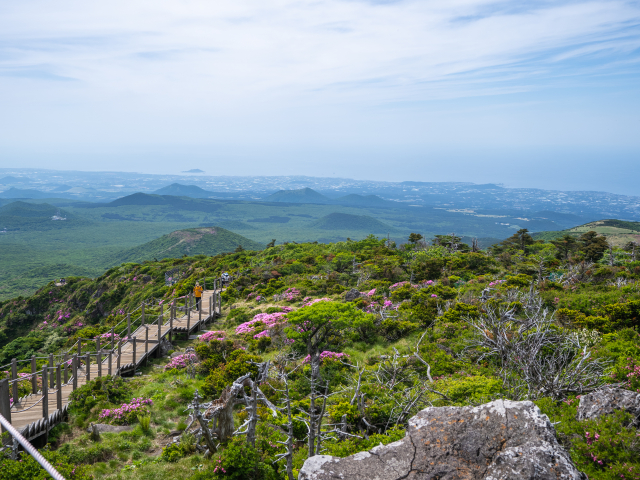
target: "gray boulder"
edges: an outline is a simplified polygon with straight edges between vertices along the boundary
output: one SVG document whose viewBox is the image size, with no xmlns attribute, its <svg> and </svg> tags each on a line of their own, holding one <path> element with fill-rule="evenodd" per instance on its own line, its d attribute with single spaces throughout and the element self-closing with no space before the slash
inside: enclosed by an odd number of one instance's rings
<svg viewBox="0 0 640 480">
<path fill-rule="evenodd" d="M 431 407 L 423 410 L 409 420 L 409 426 L 405 439 L 344 458 L 319 455 L 308 459 L 300 471 L 299 480 L 327 480 L 331 479 L 368 480 L 435 480 L 481 479 L 492 480 L 584 480 L 588 478 L 575 468 L 568 453 L 557 442 L 554 429 L 547 416 L 542 414 L 532 402 L 516 402 L 504 400 L 498 400 L 476 407 Z"/>
<path fill-rule="evenodd" d="M 348 291 L 345 295 L 345 300 L 348 301 L 352 301 L 360 297 L 362 295 L 361 294 L 357 289 L 353 288 L 352 289 Z"/>
<path fill-rule="evenodd" d="M 134 426 L 118 426 L 106 424 L 94 424 L 92 423 L 87 429 L 88 432 L 96 434 L 107 433 L 120 433 L 125 431 L 129 431 L 133 430 Z"/>
<path fill-rule="evenodd" d="M 584 420 L 591 419 L 610 414 L 617 410 L 622 410 L 632 414 L 635 418 L 634 425 L 640 426 L 640 394 L 626 389 L 611 387 L 606 387 L 599 390 L 583 396 L 581 396 L 577 412 L 577 420 Z"/>
</svg>

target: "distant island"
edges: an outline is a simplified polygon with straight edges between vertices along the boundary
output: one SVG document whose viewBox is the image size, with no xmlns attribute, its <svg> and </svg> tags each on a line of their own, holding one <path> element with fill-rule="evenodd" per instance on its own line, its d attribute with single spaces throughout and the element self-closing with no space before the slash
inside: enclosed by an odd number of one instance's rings
<svg viewBox="0 0 640 480">
<path fill-rule="evenodd" d="M 182 173 L 206 173 L 203 170 L 199 169 L 192 169 L 190 170 L 180 172 Z"/>
</svg>

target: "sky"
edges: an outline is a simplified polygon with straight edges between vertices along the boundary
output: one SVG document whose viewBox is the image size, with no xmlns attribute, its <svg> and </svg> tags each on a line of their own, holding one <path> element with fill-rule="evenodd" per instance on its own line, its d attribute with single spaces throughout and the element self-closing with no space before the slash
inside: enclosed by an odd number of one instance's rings
<svg viewBox="0 0 640 480">
<path fill-rule="evenodd" d="M 0 166 L 173 173 L 197 167 L 212 175 L 311 175 L 399 181 L 467 181 L 566 190 L 601 190 L 640 196 L 640 20 L 640 1 L 344 0 L 112 0 L 108 2 L 23 0 L 0 2 Z"/>
</svg>

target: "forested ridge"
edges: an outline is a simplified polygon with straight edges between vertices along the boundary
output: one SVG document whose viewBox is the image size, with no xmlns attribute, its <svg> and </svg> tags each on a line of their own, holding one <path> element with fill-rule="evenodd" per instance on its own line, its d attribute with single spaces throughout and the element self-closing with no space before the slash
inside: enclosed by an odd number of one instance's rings
<svg viewBox="0 0 640 480">
<path fill-rule="evenodd" d="M 576 412 L 579 397 L 609 383 L 640 393 L 640 263 L 635 242 L 616 247 L 594 231 L 545 241 L 533 239 L 525 229 L 484 252 L 451 234 L 428 239 L 413 233 L 403 245 L 370 236 L 360 241 L 270 244 L 262 251 L 242 250 L 212 257 L 203 255 L 126 264 L 112 268 L 96 279 L 68 277 L 65 284 L 49 283 L 30 296 L 0 302 L 0 365 L 72 346 L 76 339 L 102 336 L 144 300 L 158 306 L 191 291 L 197 281 L 209 283 L 226 271 L 234 279 L 223 292 L 223 317 L 198 339 L 176 341 L 170 357 L 152 360 L 139 377 L 95 379 L 75 392 L 68 422 L 53 429 L 46 453 L 68 478 L 293 479 L 309 456 L 325 454 L 343 457 L 403 438 L 408 419 L 427 406 L 478 405 L 497 398 L 534 401 L 555 425 L 557 436 L 578 468 L 593 478 L 640 478 L 640 438 L 631 414 L 621 411 L 596 419 L 577 421 Z M 0 479 L 36 478 L 44 473 L 25 456 L 24 461 L 0 460 Z M 85 431 L 92 422 L 134 426 L 130 431 L 93 436 Z M 206 420 L 199 420 L 212 402 L 225 407 Z"/>
</svg>

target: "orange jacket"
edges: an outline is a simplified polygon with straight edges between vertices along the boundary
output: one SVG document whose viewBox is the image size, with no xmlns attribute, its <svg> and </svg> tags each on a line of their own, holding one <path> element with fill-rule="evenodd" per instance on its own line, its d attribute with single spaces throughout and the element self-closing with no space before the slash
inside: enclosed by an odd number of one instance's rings
<svg viewBox="0 0 640 480">
<path fill-rule="evenodd" d="M 203 288 L 202 286 L 196 286 L 194 289 L 194 293 L 195 297 L 200 297 L 202 296 Z"/>
</svg>

